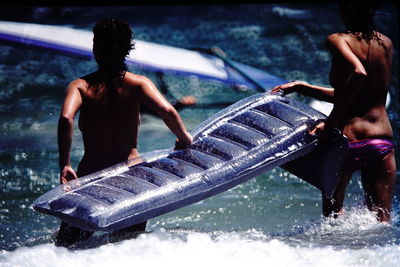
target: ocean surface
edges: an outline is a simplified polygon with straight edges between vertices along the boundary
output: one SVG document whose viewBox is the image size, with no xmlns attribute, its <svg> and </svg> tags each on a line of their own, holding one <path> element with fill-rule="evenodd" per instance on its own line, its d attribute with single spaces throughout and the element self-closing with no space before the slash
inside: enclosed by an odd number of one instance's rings
<svg viewBox="0 0 400 267">
<path fill-rule="evenodd" d="M 355 174 L 347 190 L 345 202 L 346 213 L 337 219 L 321 217 L 321 196 L 317 189 L 279 168 L 270 171 L 221 194 L 150 220 L 145 233 L 138 236 L 114 240 L 105 233 L 97 233 L 83 246 L 71 250 L 53 245 L 60 220 L 34 211 L 30 206 L 37 197 L 58 185 L 58 154 L 56 134 L 58 118 L 66 86 L 71 80 L 96 70 L 96 63 L 92 60 L 65 55 L 39 48 L 0 41 L 0 266 L 186 266 L 326 266 L 400 266 L 400 179 L 396 183 L 393 206 L 393 219 L 391 223 L 380 223 L 365 209 L 359 172 Z M 324 46 L 324 40 L 330 33 L 341 31 L 342 27 L 334 4 L 270 4 L 262 5 L 200 5 L 81 7 L 0 7 L 0 19 L 59 25 L 90 30 L 94 23 L 107 16 L 115 16 L 130 22 L 137 39 L 184 48 L 196 47 L 209 48 L 217 45 L 231 59 L 256 67 L 287 80 L 304 80 L 314 84 L 327 85 L 330 57 Z M 232 103 L 254 93 L 250 91 L 240 91 L 215 81 L 202 80 L 195 77 L 166 75 L 166 80 L 170 91 L 169 100 L 191 94 L 197 97 L 198 105 L 179 111 L 189 131 L 225 106 L 219 103 Z M 378 29 L 394 40 L 393 75 L 390 89 L 391 101 L 388 109 L 395 136 L 395 147 L 399 148 L 400 137 L 399 80 L 399 41 L 398 10 L 388 2 L 377 15 L 376 22 Z M 172 147 L 174 143 L 174 137 L 160 119 L 149 114 L 143 114 L 139 140 L 139 150 L 143 152 Z M 79 131 L 75 126 L 71 163 L 75 168 L 84 152 Z M 142 69 L 131 69 L 131 71 L 147 75 L 157 83 L 154 74 Z M 297 95 L 292 95 L 305 103 L 311 99 Z M 398 149 L 396 162 L 400 162 Z"/>
</svg>

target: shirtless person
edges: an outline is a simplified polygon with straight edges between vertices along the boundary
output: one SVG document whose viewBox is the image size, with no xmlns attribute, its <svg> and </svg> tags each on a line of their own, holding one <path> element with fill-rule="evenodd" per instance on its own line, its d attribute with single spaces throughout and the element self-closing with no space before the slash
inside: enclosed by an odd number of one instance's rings
<svg viewBox="0 0 400 267">
<path fill-rule="evenodd" d="M 339 184 L 332 199 L 323 198 L 323 212 L 325 216 L 342 214 L 346 187 L 350 180 L 353 172 L 361 168 L 362 181 L 366 204 L 370 211 L 375 212 L 379 221 L 390 221 L 393 189 L 396 176 L 396 167 L 394 149 L 392 141 L 392 129 L 386 111 L 385 105 L 391 76 L 392 54 L 392 43 L 390 39 L 373 29 L 373 17 L 375 10 L 370 2 L 361 2 L 357 4 L 341 3 L 340 10 L 342 20 L 346 28 L 344 32 L 331 34 L 326 41 L 326 45 L 332 56 L 332 62 L 329 79 L 333 88 L 321 87 L 298 81 L 285 84 L 273 88 L 273 92 L 282 91 L 286 94 L 293 92 L 298 92 L 322 100 L 332 102 L 335 106 L 325 122 L 318 125 L 310 133 L 317 133 L 322 143 L 332 128 L 338 128 L 347 136 L 350 142 L 350 148 Z"/>
<path fill-rule="evenodd" d="M 140 107 L 142 103 L 157 113 L 163 120 L 168 127 L 177 137 L 175 145 L 176 149 L 184 148 L 192 143 L 192 138 L 186 129 L 179 115 L 172 105 L 166 100 L 149 79 L 126 71 L 125 58 L 133 47 L 132 40 L 132 32 L 128 24 L 115 19 L 105 19 L 94 26 L 93 52 L 99 68 L 96 72 L 72 81 L 67 88 L 66 95 L 59 120 L 58 131 L 60 175 L 60 182 L 65 183 L 69 181 L 105 168 L 120 162 L 140 156 L 137 150 L 138 129 L 140 122 Z M 82 133 L 85 152 L 76 173 L 70 165 L 70 151 L 73 133 L 73 125 L 75 114 L 80 110 L 79 127 Z M 56 245 L 68 246 L 79 240 L 88 238 L 92 233 L 71 226 L 63 222 L 57 236 Z M 144 231 L 146 223 L 131 227 L 135 230 Z"/>
</svg>

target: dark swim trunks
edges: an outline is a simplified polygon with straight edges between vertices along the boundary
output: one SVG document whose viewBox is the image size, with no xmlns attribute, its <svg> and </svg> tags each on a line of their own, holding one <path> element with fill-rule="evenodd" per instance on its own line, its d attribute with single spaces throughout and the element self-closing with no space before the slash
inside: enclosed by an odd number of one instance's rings
<svg viewBox="0 0 400 267">
<path fill-rule="evenodd" d="M 380 160 L 381 160 L 395 148 L 391 140 L 385 139 L 365 139 L 349 142 L 349 148 L 345 163 L 346 169 L 351 170 L 355 170 L 360 169 L 363 165 Z"/>
</svg>

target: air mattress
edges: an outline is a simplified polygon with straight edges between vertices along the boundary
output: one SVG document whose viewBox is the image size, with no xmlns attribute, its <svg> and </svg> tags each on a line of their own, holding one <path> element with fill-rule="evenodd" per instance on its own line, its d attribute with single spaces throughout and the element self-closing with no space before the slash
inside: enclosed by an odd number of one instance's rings
<svg viewBox="0 0 400 267">
<path fill-rule="evenodd" d="M 273 168 L 292 162 L 288 168 L 294 172 L 298 171 L 301 178 L 314 174 L 309 182 L 319 188 L 326 194 L 331 194 L 337 182 L 337 165 L 324 167 L 320 176 L 313 169 L 318 159 L 313 158 L 311 165 L 309 159 L 302 157 L 312 154 L 317 146 L 317 137 L 308 134 L 309 129 L 326 116 L 321 113 L 292 99 L 266 93 L 260 93 L 242 100 L 224 109 L 205 121 L 192 131 L 194 140 L 191 146 L 183 150 L 168 149 L 142 155 L 142 162 L 135 165 L 130 162 L 125 162 L 102 171 L 83 177 L 60 186 L 44 194 L 33 203 L 33 207 L 38 211 L 58 217 L 71 224 L 86 230 L 112 231 L 127 227 L 201 200 L 227 190 Z M 336 152 L 341 153 L 342 149 L 335 142 L 332 146 Z M 301 164 L 295 163 L 302 158 Z M 344 139 L 338 138 L 341 143 Z"/>
</svg>

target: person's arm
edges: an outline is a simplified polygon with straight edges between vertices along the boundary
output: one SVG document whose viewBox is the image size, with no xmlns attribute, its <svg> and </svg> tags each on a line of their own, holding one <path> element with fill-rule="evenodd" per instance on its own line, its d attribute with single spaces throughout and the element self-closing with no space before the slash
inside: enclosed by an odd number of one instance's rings
<svg viewBox="0 0 400 267">
<path fill-rule="evenodd" d="M 164 122 L 171 131 L 176 135 L 177 139 L 175 147 L 176 149 L 180 149 L 186 147 L 192 143 L 192 137 L 187 130 L 181 118 L 176 110 L 162 95 L 155 86 L 152 81 L 142 76 L 140 81 L 141 93 L 140 95 L 141 99 L 146 106 L 152 109 L 162 118 Z"/>
<path fill-rule="evenodd" d="M 63 106 L 61 112 L 58 124 L 58 140 L 59 156 L 60 178 L 60 182 L 64 184 L 70 180 L 78 178 L 75 172 L 71 166 L 70 159 L 70 151 L 72 142 L 73 132 L 73 125 L 75 116 L 80 107 L 82 103 L 81 95 L 78 88 L 79 82 L 76 80 L 69 84 L 66 91 L 66 95 Z"/>
<path fill-rule="evenodd" d="M 312 85 L 307 83 L 308 82 L 300 81 L 293 81 L 295 82 L 291 82 L 284 84 L 276 86 L 272 89 L 272 93 L 284 92 L 282 93 L 285 94 L 289 94 L 293 92 L 297 92 L 314 98 L 328 102 L 333 103 L 334 95 L 334 89 L 332 88 Z"/>
</svg>

